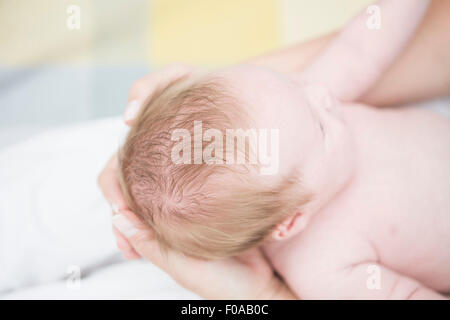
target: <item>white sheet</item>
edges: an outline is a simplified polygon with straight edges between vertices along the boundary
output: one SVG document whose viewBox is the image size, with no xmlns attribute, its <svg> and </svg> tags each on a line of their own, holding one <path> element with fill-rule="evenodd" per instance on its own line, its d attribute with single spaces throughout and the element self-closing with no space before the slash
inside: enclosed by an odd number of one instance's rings
<svg viewBox="0 0 450 320">
<path fill-rule="evenodd" d="M 116 150 L 126 129 L 118 117 L 53 130 L 14 146 L 4 149 L 0 154 L 0 298 L 12 298 L 195 298 L 195 296 L 178 286 L 161 271 L 146 262 L 125 262 L 121 259 L 111 232 L 110 209 L 97 187 L 96 181 L 98 174 L 111 154 Z M 82 277 L 80 289 L 74 289 L 66 284 L 67 268 L 72 265 L 79 266 Z"/>
<path fill-rule="evenodd" d="M 91 275 L 81 280 L 79 287 L 74 284 L 69 277 L 67 280 L 54 281 L 49 283 L 14 291 L 1 297 L 3 299 L 199 299 L 196 295 L 180 287 L 168 276 L 152 265 L 142 260 L 136 261 L 124 262 L 112 265 L 103 266 Z"/>
</svg>

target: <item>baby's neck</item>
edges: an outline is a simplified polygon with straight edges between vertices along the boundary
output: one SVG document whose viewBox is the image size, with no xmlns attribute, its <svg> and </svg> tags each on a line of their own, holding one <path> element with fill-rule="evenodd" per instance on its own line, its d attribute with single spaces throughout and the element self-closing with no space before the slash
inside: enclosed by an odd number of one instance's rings
<svg viewBox="0 0 450 320">
<path fill-rule="evenodd" d="M 364 139 L 364 132 L 367 124 L 377 120 L 375 116 L 380 113 L 373 107 L 357 104 L 346 104 L 341 107 L 341 114 L 352 136 L 353 144 L 353 150 L 354 154 L 351 159 L 354 163 L 351 168 L 347 178 L 343 183 L 336 185 L 336 188 L 328 188 L 329 184 L 335 183 L 333 181 L 329 181 L 322 190 L 318 190 L 314 200 L 305 208 L 305 212 L 312 215 L 320 211 L 332 202 L 346 189 L 350 186 L 358 175 L 358 171 L 360 167 L 359 162 L 361 158 L 361 150 L 360 145 Z"/>
</svg>

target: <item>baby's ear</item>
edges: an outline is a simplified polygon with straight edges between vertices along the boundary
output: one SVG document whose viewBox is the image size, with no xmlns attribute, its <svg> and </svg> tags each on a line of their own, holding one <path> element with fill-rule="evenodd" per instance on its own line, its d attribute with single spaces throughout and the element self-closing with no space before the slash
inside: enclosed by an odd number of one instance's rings
<svg viewBox="0 0 450 320">
<path fill-rule="evenodd" d="M 276 226 L 272 233 L 272 238 L 275 240 L 284 240 L 289 238 L 297 234 L 303 230 L 306 226 L 309 220 L 307 215 L 303 214 L 299 212 L 292 216 L 285 218 L 285 220 Z"/>
<path fill-rule="evenodd" d="M 323 85 L 319 84 L 305 84 L 303 88 L 306 100 L 309 104 L 313 106 L 318 105 L 322 106 L 324 108 L 328 109 L 332 108 L 337 105 L 337 101 L 335 97 L 329 88 Z"/>
</svg>

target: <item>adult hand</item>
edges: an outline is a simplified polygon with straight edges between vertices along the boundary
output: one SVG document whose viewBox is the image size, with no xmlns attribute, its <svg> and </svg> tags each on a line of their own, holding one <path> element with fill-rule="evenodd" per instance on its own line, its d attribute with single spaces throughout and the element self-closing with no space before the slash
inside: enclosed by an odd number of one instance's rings
<svg viewBox="0 0 450 320">
<path fill-rule="evenodd" d="M 191 72 L 192 67 L 181 64 L 173 64 L 157 72 L 152 73 L 134 82 L 130 88 L 129 97 L 126 109 L 124 113 L 124 120 L 127 125 L 131 125 L 141 106 L 145 104 L 157 87 L 164 86 L 177 79 Z M 118 163 L 117 154 L 114 154 L 98 177 L 98 184 L 104 196 L 110 204 L 112 208 L 113 214 L 117 214 L 119 210 L 128 209 L 120 187 L 118 179 Z M 113 228 L 116 237 L 117 245 L 127 259 L 138 259 L 140 256 L 120 233 L 117 229 Z"/>
<path fill-rule="evenodd" d="M 170 250 L 163 251 L 153 236 L 151 228 L 143 223 L 131 211 L 123 210 L 112 218 L 114 225 L 135 249 L 137 253 L 166 272 L 176 281 L 184 287 L 207 299 L 295 299 L 295 296 L 279 278 L 275 275 L 271 266 L 260 249 L 255 248 L 245 252 L 239 256 L 222 260 L 209 261 L 192 258 Z"/>
</svg>

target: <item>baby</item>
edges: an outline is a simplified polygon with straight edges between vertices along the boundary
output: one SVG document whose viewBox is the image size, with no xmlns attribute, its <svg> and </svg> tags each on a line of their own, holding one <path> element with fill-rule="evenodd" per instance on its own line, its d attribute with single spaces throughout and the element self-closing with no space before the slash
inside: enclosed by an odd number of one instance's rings
<svg viewBox="0 0 450 320">
<path fill-rule="evenodd" d="M 302 75 L 287 76 L 267 69 L 242 65 L 204 74 L 189 74 L 179 78 L 154 93 L 136 119 L 119 154 L 121 183 L 129 208 L 150 225 L 161 245 L 198 258 L 215 259 L 231 256 L 261 244 L 274 268 L 300 298 L 380 298 L 403 299 L 444 298 L 438 292 L 450 292 L 450 142 L 450 120 L 422 110 L 410 109 L 381 110 L 351 103 L 366 91 L 399 53 L 421 20 L 429 2 L 422 0 L 392 0 L 378 3 L 383 18 L 380 30 L 367 29 L 365 15 L 358 16 Z"/>
</svg>

